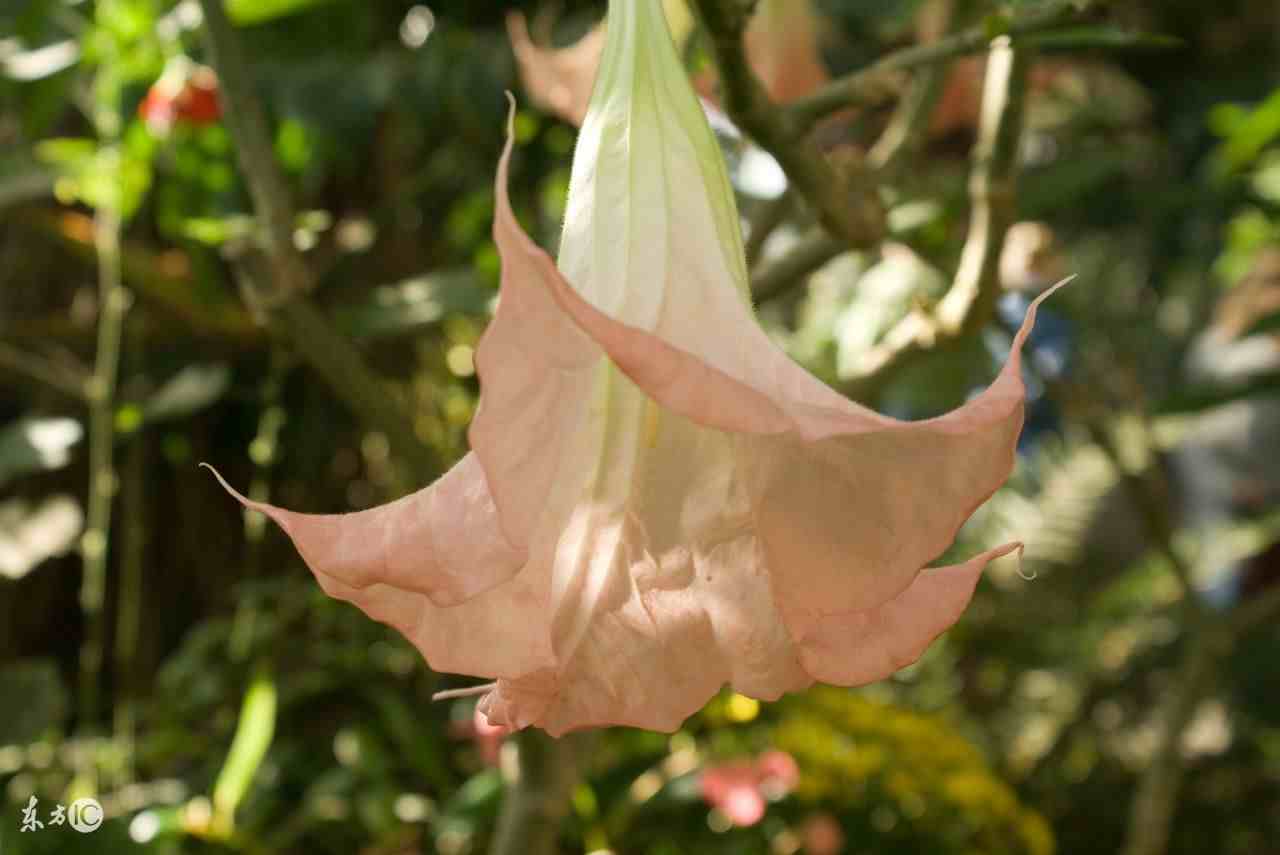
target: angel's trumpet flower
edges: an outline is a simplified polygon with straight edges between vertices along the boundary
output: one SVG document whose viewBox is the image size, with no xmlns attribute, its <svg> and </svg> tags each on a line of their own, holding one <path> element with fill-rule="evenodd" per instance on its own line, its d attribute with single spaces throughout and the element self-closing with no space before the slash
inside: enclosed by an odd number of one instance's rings
<svg viewBox="0 0 1280 855">
<path fill-rule="evenodd" d="M 492 678 L 479 707 L 495 725 L 541 727 L 554 734 L 612 723 L 672 731 L 726 684 L 754 698 L 771 699 L 819 681 L 851 686 L 881 679 L 910 663 L 963 612 L 985 563 L 1018 547 L 1009 543 L 951 567 L 920 569 L 946 549 L 965 520 L 1009 476 L 1024 409 L 1018 352 L 1035 315 L 1032 307 L 999 379 L 961 409 L 931 421 L 902 423 L 856 405 L 814 379 L 776 347 L 753 317 L 735 204 L 719 150 L 664 25 L 660 0 L 614 0 L 600 77 L 577 146 L 558 265 L 517 224 L 506 193 L 511 136 L 498 166 L 494 232 L 503 265 L 499 307 L 476 352 L 483 397 L 469 434 L 473 451 L 435 484 L 386 506 L 341 516 L 303 515 L 255 503 L 290 535 L 325 590 L 404 632 L 436 670 Z"/>
</svg>

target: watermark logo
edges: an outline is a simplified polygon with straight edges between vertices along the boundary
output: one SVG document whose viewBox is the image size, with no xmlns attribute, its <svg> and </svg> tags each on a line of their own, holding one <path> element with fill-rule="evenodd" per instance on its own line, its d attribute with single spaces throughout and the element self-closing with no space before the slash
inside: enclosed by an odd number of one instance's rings
<svg viewBox="0 0 1280 855">
<path fill-rule="evenodd" d="M 47 823 L 39 818 L 39 803 L 37 797 L 32 795 L 22 813 L 20 831 L 24 833 L 43 830 L 46 824 L 51 827 L 69 824 L 76 832 L 87 833 L 95 831 L 102 825 L 104 818 L 103 808 L 99 802 L 92 798 L 81 798 L 73 802 L 69 808 L 61 804 L 56 804 L 53 810 L 49 813 Z"/>
<path fill-rule="evenodd" d="M 102 825 L 104 818 L 103 810 L 101 804 L 93 798 L 83 798 L 75 800 L 70 807 L 68 814 L 70 826 L 78 832 L 87 833 L 95 831 Z"/>
<path fill-rule="evenodd" d="M 38 800 L 33 794 L 23 811 L 22 816 L 22 822 L 20 830 L 22 833 L 38 831 L 44 828 L 44 824 L 38 817 Z"/>
</svg>

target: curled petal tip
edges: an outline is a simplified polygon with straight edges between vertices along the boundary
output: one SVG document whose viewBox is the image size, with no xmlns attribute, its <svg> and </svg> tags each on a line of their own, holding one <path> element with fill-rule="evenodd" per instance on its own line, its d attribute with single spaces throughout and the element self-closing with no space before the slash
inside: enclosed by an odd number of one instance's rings
<svg viewBox="0 0 1280 855">
<path fill-rule="evenodd" d="M 204 468 L 211 472 L 224 490 L 235 498 L 238 502 L 247 507 L 254 507 L 257 503 L 253 502 L 231 486 L 215 467 L 206 462 L 199 462 L 199 467 Z"/>
<path fill-rule="evenodd" d="M 1047 288 L 1032 300 L 1029 306 L 1023 323 L 1015 338 L 1014 351 L 1020 350 L 1034 325 L 1037 311 L 1041 304 L 1058 291 L 1076 279 L 1079 274 L 1073 274 L 1064 278 Z"/>
<path fill-rule="evenodd" d="M 1039 304 L 1062 288 L 1069 284 L 1078 278 L 1079 274 L 1070 274 L 1044 290 L 1036 299 L 1034 302 Z"/>
<path fill-rule="evenodd" d="M 1034 568 L 1029 572 L 1025 569 L 1024 560 L 1024 555 L 1025 549 L 1024 544 L 1019 542 L 1010 545 L 1012 551 L 1016 551 L 1017 555 L 1018 566 L 1017 573 L 1024 581 L 1033 581 L 1039 576 Z"/>
</svg>

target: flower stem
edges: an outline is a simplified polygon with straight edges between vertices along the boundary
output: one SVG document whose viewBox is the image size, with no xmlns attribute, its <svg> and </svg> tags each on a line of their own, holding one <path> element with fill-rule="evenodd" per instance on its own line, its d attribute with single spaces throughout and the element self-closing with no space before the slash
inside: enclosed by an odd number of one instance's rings
<svg viewBox="0 0 1280 855">
<path fill-rule="evenodd" d="M 571 795 L 579 777 L 579 755 L 585 753 L 588 737 L 580 735 L 554 739 L 542 731 L 530 728 L 520 732 L 512 741 L 516 751 L 516 763 L 504 766 L 505 792 L 496 832 L 488 855 L 552 855 L 559 850 L 557 843 L 561 825 L 568 813 Z"/>
<path fill-rule="evenodd" d="M 100 713 L 100 674 L 104 656 L 106 629 L 104 610 L 110 525 L 117 480 L 113 462 L 114 440 L 114 401 L 125 315 L 131 302 L 131 293 L 122 285 L 120 263 L 121 218 L 117 208 L 109 203 L 98 210 L 95 219 L 95 245 L 97 250 L 100 300 L 97 350 L 93 372 L 88 384 L 89 414 L 89 477 L 86 530 L 81 541 L 83 568 L 80 602 L 85 624 L 85 633 L 80 655 L 79 698 L 79 723 L 82 730 L 94 730 Z"/>
</svg>

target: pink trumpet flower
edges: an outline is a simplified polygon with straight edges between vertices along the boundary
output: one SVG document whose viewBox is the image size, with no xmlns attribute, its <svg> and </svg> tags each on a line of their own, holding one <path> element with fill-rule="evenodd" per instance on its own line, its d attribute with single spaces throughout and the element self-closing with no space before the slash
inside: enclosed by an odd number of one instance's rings
<svg viewBox="0 0 1280 855">
<path fill-rule="evenodd" d="M 879 680 L 910 663 L 963 612 L 986 563 L 1019 547 L 1011 542 L 950 567 L 920 569 L 946 549 L 963 523 L 1009 476 L 1024 413 L 1019 351 L 1034 321 L 1034 304 L 994 385 L 959 409 L 933 420 L 905 424 L 854 404 L 804 371 L 779 349 L 754 319 L 735 203 L 720 152 L 665 26 L 659 0 L 613 0 L 601 75 L 577 145 L 558 264 L 526 235 L 513 214 L 506 188 L 513 143 L 510 133 L 497 170 L 494 234 L 502 261 L 501 301 L 475 357 L 483 395 L 470 431 L 472 451 L 436 483 L 387 505 L 348 515 L 306 515 L 239 498 L 272 518 L 289 534 L 324 590 L 403 632 L 436 670 L 493 679 L 475 690 L 488 721 L 515 729 L 536 725 L 555 735 L 582 728 L 621 724 L 671 732 L 724 686 L 766 701 L 821 681 L 849 686 Z"/>
</svg>

